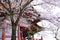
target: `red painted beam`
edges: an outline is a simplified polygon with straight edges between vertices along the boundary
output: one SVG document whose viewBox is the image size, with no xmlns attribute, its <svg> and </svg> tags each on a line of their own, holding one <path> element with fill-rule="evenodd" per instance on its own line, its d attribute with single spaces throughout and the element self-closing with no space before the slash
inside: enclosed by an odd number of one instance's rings
<svg viewBox="0 0 60 40">
<path fill-rule="evenodd" d="M 11 36 L 6 36 L 6 38 L 11 38 Z M 18 38 L 18 36 L 15 37 Z"/>
</svg>

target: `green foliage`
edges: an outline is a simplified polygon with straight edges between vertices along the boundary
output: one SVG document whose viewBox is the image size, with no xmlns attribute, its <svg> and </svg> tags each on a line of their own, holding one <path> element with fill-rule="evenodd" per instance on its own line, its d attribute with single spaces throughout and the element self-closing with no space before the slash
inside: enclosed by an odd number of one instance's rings
<svg viewBox="0 0 60 40">
<path fill-rule="evenodd" d="M 34 34 L 41 31 L 41 30 L 44 28 L 36 24 L 32 24 L 31 29 L 29 29 L 27 33 L 28 33 L 28 37 L 27 35 L 28 40 L 32 38 L 33 38 Z"/>
<path fill-rule="evenodd" d="M 32 32 L 32 36 L 33 35 L 38 32 L 42 30 L 44 28 L 36 24 L 33 24 L 30 30 L 29 30 L 31 34 Z"/>
<path fill-rule="evenodd" d="M 0 23 L 0 27 L 2 25 L 1 21 Z"/>
</svg>

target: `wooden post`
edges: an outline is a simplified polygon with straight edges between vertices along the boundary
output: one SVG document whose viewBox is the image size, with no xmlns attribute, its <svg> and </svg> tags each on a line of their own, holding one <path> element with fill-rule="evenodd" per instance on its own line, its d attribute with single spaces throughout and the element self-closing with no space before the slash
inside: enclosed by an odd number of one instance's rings
<svg viewBox="0 0 60 40">
<path fill-rule="evenodd" d="M 5 38 L 5 28 L 2 28 L 2 40 L 5 40 L 6 36 Z"/>
<path fill-rule="evenodd" d="M 20 20 L 18 23 L 18 40 L 21 40 L 20 29 Z"/>
</svg>

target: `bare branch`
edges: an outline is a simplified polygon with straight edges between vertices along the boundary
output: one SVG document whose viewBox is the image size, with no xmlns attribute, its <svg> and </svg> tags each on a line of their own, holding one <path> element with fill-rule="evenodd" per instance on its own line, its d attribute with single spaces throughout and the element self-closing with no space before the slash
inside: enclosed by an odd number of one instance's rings
<svg viewBox="0 0 60 40">
<path fill-rule="evenodd" d="M 22 0 L 21 1 L 19 5 L 21 6 L 22 2 L 24 1 Z"/>
<path fill-rule="evenodd" d="M 30 4 L 33 0 L 29 0 L 31 1 L 27 1 L 26 4 L 24 4 L 22 9 L 20 9 L 20 12 L 18 17 L 15 23 L 17 25 L 20 18 L 22 14 L 25 7 Z"/>
<path fill-rule="evenodd" d="M 30 6 L 30 7 L 34 6 L 43 5 L 45 3 L 40 3 L 42 4 L 35 4 Z"/>
<path fill-rule="evenodd" d="M 44 3 L 55 5 L 53 6 L 57 6 L 57 5 L 50 2 L 43 1 L 46 2 Z"/>
<path fill-rule="evenodd" d="M 11 4 L 10 0 L 8 0 L 8 3 L 10 11 L 9 12 L 12 25 L 14 24 L 13 13 L 11 9 Z"/>
<path fill-rule="evenodd" d="M 8 3 L 10 11 L 11 11 L 11 5 L 10 0 L 8 0 Z"/>
<path fill-rule="evenodd" d="M 21 0 L 20 4 L 19 5 L 21 11 L 21 5 L 23 1 L 24 0 Z M 19 12 L 20 14 L 20 11 Z"/>
<path fill-rule="evenodd" d="M 26 3 L 25 5 L 24 3 L 22 10 L 24 10 L 26 6 L 30 4 L 33 0 L 28 1 L 30 0 L 28 0 Z"/>
<path fill-rule="evenodd" d="M 9 10 L 0 0 L 0 4 L 9 12 Z"/>
</svg>

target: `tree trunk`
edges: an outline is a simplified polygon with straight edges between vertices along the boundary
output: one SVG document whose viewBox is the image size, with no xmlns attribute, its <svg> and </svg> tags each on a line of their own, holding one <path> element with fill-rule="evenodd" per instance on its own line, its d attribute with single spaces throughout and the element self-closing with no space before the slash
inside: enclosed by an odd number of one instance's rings
<svg viewBox="0 0 60 40">
<path fill-rule="evenodd" d="M 12 30 L 12 35 L 11 40 L 16 40 L 16 27 L 13 23 Z"/>
<path fill-rule="evenodd" d="M 56 40 L 60 40 L 56 37 L 55 35 Z"/>
</svg>

